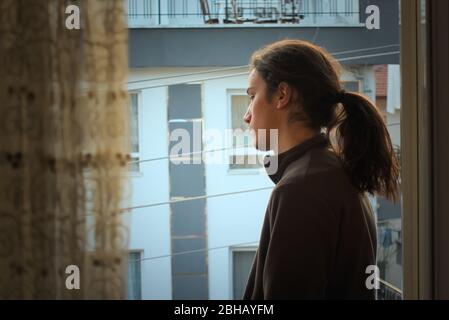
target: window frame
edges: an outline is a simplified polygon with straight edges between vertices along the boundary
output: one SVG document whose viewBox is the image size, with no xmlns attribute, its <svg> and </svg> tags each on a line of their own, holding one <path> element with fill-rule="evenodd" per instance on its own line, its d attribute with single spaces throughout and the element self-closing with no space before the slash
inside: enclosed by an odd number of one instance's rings
<svg viewBox="0 0 449 320">
<path fill-rule="evenodd" d="M 132 161 L 139 161 L 141 160 L 141 145 L 142 147 L 141 138 L 142 134 L 141 133 L 141 124 L 140 117 L 141 119 L 142 92 L 139 90 L 130 90 L 128 92 L 129 98 L 129 102 L 128 107 L 131 108 L 131 98 L 132 94 L 137 96 L 137 130 L 137 138 L 138 152 L 133 152 L 132 147 L 132 140 L 131 143 L 131 149 L 130 154 Z M 139 177 L 143 176 L 140 164 L 139 162 L 137 164 L 137 170 L 132 170 L 132 163 L 128 171 L 133 177 Z M 132 129 L 130 125 L 130 135 Z M 129 111 L 131 115 L 131 109 Z"/>
<path fill-rule="evenodd" d="M 254 251 L 257 255 L 258 245 L 252 245 L 250 246 L 230 246 L 229 249 L 229 273 L 228 271 L 229 277 L 229 299 L 234 301 L 234 252 L 252 252 Z"/>
<path fill-rule="evenodd" d="M 425 96 L 424 82 L 427 72 L 421 62 L 430 58 L 419 45 L 426 42 L 426 34 L 420 28 L 418 21 L 422 21 L 421 0 L 412 0 L 408 1 L 400 1 L 401 45 L 401 104 L 408 108 L 401 108 L 401 152 L 402 162 L 401 167 L 402 173 L 401 182 L 402 194 L 403 272 L 403 299 L 431 299 L 432 273 L 431 259 L 432 251 L 431 206 L 431 169 L 430 148 L 431 126 L 429 120 L 429 106 Z"/>
<path fill-rule="evenodd" d="M 227 137 L 226 146 L 233 147 L 225 153 L 227 162 L 233 155 L 234 156 L 248 155 L 262 157 L 267 153 L 255 149 L 251 147 L 241 148 L 234 148 L 233 141 L 233 135 Z M 228 129 L 234 130 L 232 120 L 232 114 L 233 110 L 232 105 L 232 96 L 248 96 L 246 90 L 247 89 L 226 89 L 227 107 L 227 119 Z M 231 168 L 231 164 L 227 163 L 227 171 L 228 175 L 258 175 L 264 167 L 261 163 L 260 166 L 252 168 Z M 234 151 L 236 150 L 245 150 L 243 154 Z"/>
<path fill-rule="evenodd" d="M 140 289 L 139 287 L 140 293 L 140 299 L 134 299 L 137 300 L 143 300 L 143 280 L 142 282 L 143 277 L 142 264 L 142 260 L 139 261 L 140 265 Z M 128 252 L 128 259 L 129 259 L 131 254 L 134 253 L 139 253 L 141 260 L 144 256 L 144 250 L 142 249 L 129 249 Z M 129 298 L 129 293 L 127 289 L 127 300 L 131 300 Z M 127 272 L 127 278 L 129 274 L 129 269 Z"/>
</svg>

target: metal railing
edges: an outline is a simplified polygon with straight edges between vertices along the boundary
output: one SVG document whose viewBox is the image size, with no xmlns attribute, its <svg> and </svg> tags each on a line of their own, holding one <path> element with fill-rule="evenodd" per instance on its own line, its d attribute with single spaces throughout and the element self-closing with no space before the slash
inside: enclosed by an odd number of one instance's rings
<svg viewBox="0 0 449 320">
<path fill-rule="evenodd" d="M 130 26 L 191 25 L 230 24 L 297 24 L 301 23 L 312 24 L 339 24 L 359 24 L 359 0 L 126 0 L 128 12 L 128 19 Z"/>
<path fill-rule="evenodd" d="M 377 299 L 380 300 L 402 300 L 402 291 L 398 288 L 384 280 L 380 279 L 379 282 L 380 287 L 378 291 L 377 292 Z"/>
</svg>

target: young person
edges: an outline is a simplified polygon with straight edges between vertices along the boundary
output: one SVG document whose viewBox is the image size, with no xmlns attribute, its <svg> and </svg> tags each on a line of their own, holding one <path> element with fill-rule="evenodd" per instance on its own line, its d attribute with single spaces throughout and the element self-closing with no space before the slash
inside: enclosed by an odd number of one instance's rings
<svg viewBox="0 0 449 320">
<path fill-rule="evenodd" d="M 398 196 L 399 168 L 387 129 L 381 114 L 373 104 L 360 94 L 344 91 L 339 80 L 340 66 L 325 50 L 309 43 L 297 40 L 284 40 L 267 46 L 255 52 L 252 57 L 248 91 L 251 102 L 244 119 L 256 133 L 256 147 L 263 145 L 270 149 L 270 141 L 258 141 L 258 130 L 278 130 L 277 154 L 267 158 L 267 164 L 277 160 L 277 171 L 268 175 L 276 185 L 271 195 L 264 220 L 259 247 L 250 274 L 243 299 L 376 299 L 372 281 L 376 263 L 377 242 L 374 216 L 366 193 L 382 195 L 394 201 Z"/>
</svg>

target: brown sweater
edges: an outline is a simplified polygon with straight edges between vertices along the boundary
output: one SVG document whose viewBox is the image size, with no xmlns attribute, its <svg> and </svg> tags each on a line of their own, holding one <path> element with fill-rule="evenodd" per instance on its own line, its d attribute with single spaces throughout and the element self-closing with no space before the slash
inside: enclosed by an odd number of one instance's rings
<svg viewBox="0 0 449 320">
<path fill-rule="evenodd" d="M 265 216 L 258 250 L 253 263 L 243 299 L 247 300 L 274 299 L 375 299 L 375 290 L 366 288 L 367 266 L 376 264 L 377 243 L 374 216 L 367 197 L 358 193 L 354 187 L 336 155 L 328 147 L 328 141 L 325 136 L 320 134 L 277 156 L 278 164 L 277 172 L 269 176 L 276 185 L 271 195 Z M 272 161 L 273 157 L 266 159 Z"/>
</svg>

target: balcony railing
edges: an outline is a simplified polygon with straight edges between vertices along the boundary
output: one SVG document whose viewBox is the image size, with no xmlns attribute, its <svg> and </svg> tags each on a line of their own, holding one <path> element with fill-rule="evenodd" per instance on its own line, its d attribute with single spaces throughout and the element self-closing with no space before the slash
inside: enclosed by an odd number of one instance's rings
<svg viewBox="0 0 449 320">
<path fill-rule="evenodd" d="M 250 26 L 270 24 L 275 25 L 331 26 L 349 26 L 360 25 L 359 16 L 359 0 L 125 0 L 127 3 L 129 27 L 192 26 L 209 26 L 214 25 L 218 26 L 243 25 Z"/>
<path fill-rule="evenodd" d="M 379 281 L 380 287 L 377 294 L 377 299 L 380 300 L 402 300 L 402 291 L 398 288 L 387 282 L 381 279 Z"/>
</svg>

